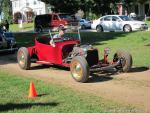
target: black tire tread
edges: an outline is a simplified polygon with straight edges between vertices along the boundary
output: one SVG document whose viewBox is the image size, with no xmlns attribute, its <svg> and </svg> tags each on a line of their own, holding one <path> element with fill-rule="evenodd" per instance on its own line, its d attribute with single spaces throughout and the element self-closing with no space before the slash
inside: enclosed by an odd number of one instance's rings
<svg viewBox="0 0 150 113">
<path fill-rule="evenodd" d="M 125 29 L 126 26 L 129 26 L 130 27 L 130 31 L 129 32 L 133 31 L 132 30 L 131 26 L 128 24 L 126 24 L 125 26 L 124 24 L 123 31 L 126 32 Z"/>
<path fill-rule="evenodd" d="M 117 50 L 116 55 L 117 53 L 117 56 L 121 58 L 121 57 L 125 58 L 126 62 L 126 63 L 122 68 L 122 72 L 129 72 L 131 70 L 132 64 L 132 57 L 130 53 L 122 49 L 118 49 L 120 50 Z"/>
<path fill-rule="evenodd" d="M 29 52 L 28 51 L 26 47 L 23 47 L 19 48 L 19 49 L 17 53 L 17 61 L 19 61 L 18 55 L 19 52 L 22 51 L 25 57 L 25 65 L 23 65 L 23 66 L 19 64 L 19 62 L 18 63 L 20 68 L 24 69 L 25 70 L 29 70 L 30 68 L 31 63 L 30 58 Z"/>
<path fill-rule="evenodd" d="M 99 32 L 103 32 L 103 27 L 100 25 L 99 24 L 96 28 L 96 31 Z M 100 29 L 102 30 L 98 30 L 98 27 L 102 28 Z"/>
</svg>

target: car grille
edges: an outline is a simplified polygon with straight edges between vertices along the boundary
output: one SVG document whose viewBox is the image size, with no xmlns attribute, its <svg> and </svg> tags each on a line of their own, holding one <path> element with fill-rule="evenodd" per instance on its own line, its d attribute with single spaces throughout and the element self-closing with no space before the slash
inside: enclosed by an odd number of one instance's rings
<svg viewBox="0 0 150 113">
<path fill-rule="evenodd" d="M 98 62 L 99 58 L 98 57 L 98 53 L 97 49 L 93 49 L 95 50 L 89 50 L 87 51 L 87 55 L 86 59 L 90 67 L 91 66 L 96 65 Z"/>
</svg>

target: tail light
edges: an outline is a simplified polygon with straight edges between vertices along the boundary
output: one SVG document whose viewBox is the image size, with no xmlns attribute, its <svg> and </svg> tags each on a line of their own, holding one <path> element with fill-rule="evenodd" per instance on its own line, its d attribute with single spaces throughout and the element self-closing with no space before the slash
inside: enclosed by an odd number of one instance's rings
<svg viewBox="0 0 150 113">
<path fill-rule="evenodd" d="M 65 25 L 69 25 L 69 23 L 67 22 L 65 22 Z"/>
</svg>

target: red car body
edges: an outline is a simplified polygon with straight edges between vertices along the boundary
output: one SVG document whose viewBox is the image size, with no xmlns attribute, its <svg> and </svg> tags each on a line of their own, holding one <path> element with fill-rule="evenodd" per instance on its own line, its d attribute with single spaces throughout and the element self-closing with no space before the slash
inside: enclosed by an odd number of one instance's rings
<svg viewBox="0 0 150 113">
<path fill-rule="evenodd" d="M 65 52 L 61 52 L 64 51 L 69 51 L 68 48 L 69 48 L 68 46 L 72 47 L 70 49 L 70 51 L 71 51 L 74 45 L 80 42 L 79 40 L 75 40 L 63 41 L 63 42 L 61 41 L 56 43 L 56 47 L 52 47 L 52 46 L 48 44 L 40 43 L 36 38 L 35 40 L 35 46 L 29 47 L 28 46 L 28 51 L 31 58 L 36 54 L 38 58 L 38 62 L 37 60 L 36 63 L 47 64 L 51 64 L 60 65 L 66 67 L 68 67 L 71 66 L 67 63 L 63 63 L 63 53 L 65 53 Z M 49 37 L 42 37 L 44 40 L 44 38 L 46 39 Z M 50 41 L 50 38 L 49 39 Z M 67 53 L 69 52 L 66 52 Z"/>
</svg>

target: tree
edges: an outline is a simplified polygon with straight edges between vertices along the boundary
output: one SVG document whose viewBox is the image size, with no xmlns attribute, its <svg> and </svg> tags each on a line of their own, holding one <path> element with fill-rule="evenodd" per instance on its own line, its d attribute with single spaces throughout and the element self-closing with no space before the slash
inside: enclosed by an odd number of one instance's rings
<svg viewBox="0 0 150 113">
<path fill-rule="evenodd" d="M 146 2 L 147 1 L 149 0 L 121 0 L 121 2 L 122 2 L 125 9 L 127 10 L 128 14 L 132 12 L 129 11 L 132 11 L 131 7 L 132 9 L 134 5 L 138 3 L 142 4 Z"/>
<path fill-rule="evenodd" d="M 2 5 L 4 0 L 0 0 L 0 16 L 2 16 Z M 1 17 L 0 19 L 1 21 Z"/>
<path fill-rule="evenodd" d="M 137 0 L 137 3 L 138 1 L 141 5 L 142 4 L 147 1 L 149 0 Z"/>
<path fill-rule="evenodd" d="M 131 7 L 138 2 L 139 3 L 143 4 L 143 3 L 147 1 L 148 0 L 41 0 L 44 2 L 49 4 L 53 6 L 53 9 L 52 10 L 56 12 L 60 12 L 75 13 L 80 9 L 84 11 L 86 17 L 86 14 L 87 16 L 89 12 L 91 12 L 97 15 L 99 15 L 112 14 L 117 12 L 117 3 L 123 3 L 124 8 L 126 9 L 129 14 L 130 12 L 128 11 L 131 11 Z"/>
<path fill-rule="evenodd" d="M 3 0 L 2 5 L 2 11 L 4 14 L 4 20 L 8 20 L 11 21 L 12 19 L 12 11 L 11 7 L 12 9 L 11 2 L 10 0 Z"/>
<path fill-rule="evenodd" d="M 63 12 L 76 13 L 79 9 L 83 10 L 85 14 L 88 14 L 90 12 L 100 15 L 100 14 L 104 15 L 105 13 L 110 14 L 111 12 L 110 4 L 113 3 L 115 2 L 113 1 L 119 1 L 117 0 L 41 0 L 44 2 L 51 5 L 52 6 L 53 6 L 52 10 L 56 12 Z"/>
<path fill-rule="evenodd" d="M 71 13 L 75 13 L 79 8 L 78 5 L 79 7 L 79 1 L 81 0 L 41 0 L 44 2 L 51 5 L 52 7 L 53 5 L 52 9 L 53 11 L 58 12 L 62 12 L 67 13 L 65 12 L 69 13 L 67 12 Z"/>
</svg>

